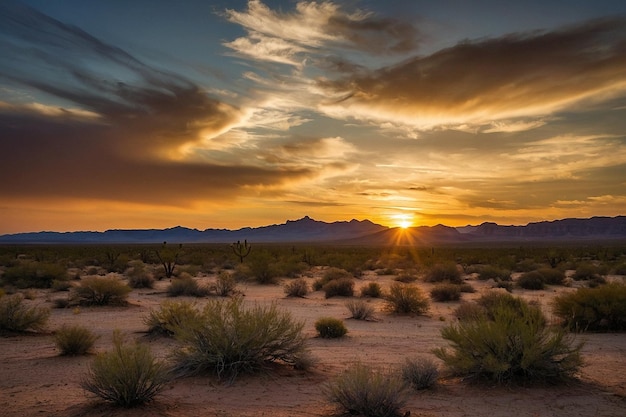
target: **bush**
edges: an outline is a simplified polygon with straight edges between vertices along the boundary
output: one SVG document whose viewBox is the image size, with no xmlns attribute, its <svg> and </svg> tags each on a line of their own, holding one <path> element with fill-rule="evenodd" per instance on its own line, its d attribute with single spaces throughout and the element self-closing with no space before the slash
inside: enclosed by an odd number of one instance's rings
<svg viewBox="0 0 626 417">
<path fill-rule="evenodd" d="M 251 273 L 259 284 L 272 284 L 276 283 L 277 279 L 281 272 L 274 258 L 269 252 L 256 252 L 250 259 L 248 264 Z"/>
<path fill-rule="evenodd" d="M 344 336 L 348 331 L 344 324 L 342 320 L 336 318 L 330 317 L 323 317 L 318 319 L 315 323 L 315 327 L 320 337 L 325 338 L 339 338 Z"/>
<path fill-rule="evenodd" d="M 399 410 L 406 404 L 407 398 L 406 384 L 398 374 L 377 370 L 361 364 L 356 364 L 348 369 L 341 375 L 324 387 L 324 393 L 330 402 L 340 407 L 345 414 L 360 415 L 371 417 L 389 417 L 399 415 Z"/>
<path fill-rule="evenodd" d="M 208 295 L 209 291 L 207 288 L 200 286 L 196 280 L 190 276 L 186 275 L 177 278 L 173 278 L 171 283 L 167 289 L 168 296 L 172 297 L 183 296 L 203 297 Z"/>
<path fill-rule="evenodd" d="M 354 295 L 354 278 L 340 278 L 332 280 L 324 285 L 322 289 L 325 294 L 325 298 L 330 298 L 334 296 L 344 296 L 349 297 Z"/>
<path fill-rule="evenodd" d="M 288 297 L 305 297 L 309 292 L 309 286 L 304 278 L 299 278 L 294 280 L 293 280 L 288 283 L 284 286 L 284 291 Z"/>
<path fill-rule="evenodd" d="M 232 380 L 241 372 L 254 372 L 263 369 L 268 362 L 278 362 L 294 365 L 306 354 L 305 339 L 302 333 L 304 322 L 295 322 L 289 312 L 279 310 L 276 305 L 244 307 L 241 297 L 226 300 L 210 300 L 192 323 L 187 323 L 174 329 L 175 337 L 184 345 L 179 349 L 175 350 L 172 357 L 177 375 L 191 375 L 209 372 L 215 373 L 218 377 L 227 376 Z"/>
<path fill-rule="evenodd" d="M 82 278 L 79 285 L 74 287 L 73 290 L 80 303 L 90 305 L 124 305 L 128 296 L 132 289 L 116 277 L 112 276 L 104 277 L 90 276 Z"/>
<path fill-rule="evenodd" d="M 562 285 L 564 282 L 566 277 L 564 272 L 562 270 L 550 268 L 542 268 L 536 271 L 543 276 L 543 282 L 548 285 Z"/>
<path fill-rule="evenodd" d="M 443 264 L 437 264 L 432 267 L 427 273 L 425 279 L 428 282 L 444 282 L 444 281 L 452 283 L 459 284 L 463 282 L 460 272 L 457 267 L 455 263 L 447 263 Z"/>
<path fill-rule="evenodd" d="M 361 296 L 364 297 L 380 298 L 382 295 L 382 289 L 380 285 L 376 282 L 371 282 L 361 287 Z"/>
<path fill-rule="evenodd" d="M 433 299 L 437 301 L 443 302 L 450 301 L 458 301 L 461 297 L 461 290 L 460 286 L 456 284 L 446 283 L 441 283 L 443 284 L 438 284 L 432 288 L 430 294 Z"/>
<path fill-rule="evenodd" d="M 237 282 L 234 276 L 226 271 L 222 271 L 217 275 L 215 287 L 217 295 L 223 296 L 227 296 L 233 294 L 237 286 Z"/>
<path fill-rule="evenodd" d="M 584 331 L 621 331 L 626 330 L 626 285 L 622 284 L 613 283 L 595 288 L 580 288 L 575 292 L 556 296 L 553 303 L 554 314 L 561 318 L 565 327 L 571 330 Z"/>
<path fill-rule="evenodd" d="M 350 300 L 346 302 L 346 306 L 350 312 L 352 318 L 359 320 L 373 320 L 374 309 L 371 305 L 366 302 L 362 300 Z"/>
<path fill-rule="evenodd" d="M 405 283 L 411 283 L 417 281 L 417 276 L 410 274 L 401 274 L 394 278 L 394 281 Z"/>
<path fill-rule="evenodd" d="M 51 289 L 55 291 L 69 291 L 72 287 L 73 286 L 71 282 L 66 280 L 60 280 L 56 279 L 54 280 L 53 280 L 51 285 Z"/>
<path fill-rule="evenodd" d="M 469 283 L 463 283 L 459 285 L 459 289 L 461 293 L 475 293 L 476 291 L 476 289 Z"/>
<path fill-rule="evenodd" d="M 196 308 L 195 304 L 185 301 L 176 302 L 172 301 L 164 301 L 161 305 L 159 310 L 150 310 L 149 315 L 144 318 L 144 322 L 148 327 L 149 334 L 155 334 L 167 336 L 173 336 L 176 329 L 180 327 L 185 327 L 197 320 L 199 313 Z"/>
<path fill-rule="evenodd" d="M 93 346 L 98 337 L 92 333 L 89 329 L 81 326 L 71 326 L 63 325 L 54 335 L 54 340 L 57 347 L 64 356 L 82 355 L 87 353 Z"/>
<path fill-rule="evenodd" d="M 441 347 L 433 352 L 456 374 L 479 379 L 485 379 L 499 383 L 517 381 L 515 382 L 557 381 L 572 376 L 581 366 L 580 350 L 583 344 L 573 346 L 562 329 L 551 329 L 546 326 L 546 322 L 539 308 L 531 306 L 524 301 L 506 294 L 490 295 L 486 315 L 472 320 L 464 320 L 442 329 L 442 337 L 452 343 L 452 353 Z"/>
<path fill-rule="evenodd" d="M 439 371 L 437 366 L 433 360 L 425 358 L 407 358 L 404 363 L 401 369 L 403 379 L 413 388 L 417 390 L 427 389 L 433 387 L 436 383 L 439 377 Z"/>
<path fill-rule="evenodd" d="M 146 266 L 143 262 L 139 261 L 133 261 L 131 264 L 131 268 L 127 269 L 126 275 L 128 278 L 128 285 L 132 288 L 153 288 L 155 280 L 154 276 L 151 272 L 147 270 Z"/>
<path fill-rule="evenodd" d="M 485 280 L 492 279 L 496 281 L 510 281 L 511 277 L 511 271 L 507 269 L 489 265 L 480 266 L 478 274 L 478 279 Z"/>
<path fill-rule="evenodd" d="M 80 385 L 86 390 L 96 395 L 102 399 L 123 407 L 134 407 L 151 401 L 165 386 L 170 379 L 170 375 L 165 365 L 155 359 L 147 346 L 137 343 L 128 345 L 124 343 L 121 335 L 117 332 L 113 336 L 114 347 L 112 351 L 98 355 L 89 367 L 87 376 Z"/>
<path fill-rule="evenodd" d="M 352 274 L 344 269 L 333 267 L 326 269 L 322 277 L 323 283 L 327 283 L 333 280 L 345 278 L 353 278 Z"/>
<path fill-rule="evenodd" d="M 531 290 L 540 290 L 544 289 L 544 278 L 542 274 L 537 271 L 533 271 L 524 273 L 518 278 L 517 283 L 521 288 Z"/>
<path fill-rule="evenodd" d="M 394 313 L 403 314 L 424 314 L 428 309 L 429 305 L 428 300 L 422 293 L 418 287 L 409 284 L 395 283 L 390 286 L 389 292 L 385 298 L 387 303 L 387 308 Z"/>
<path fill-rule="evenodd" d="M 5 295 L 0 298 L 0 331 L 10 331 L 21 332 L 29 330 L 36 331 L 44 330 L 50 315 L 50 310 L 44 307 L 32 306 L 27 306 L 23 304 L 24 296 L 18 293 L 11 295 Z"/>
<path fill-rule="evenodd" d="M 592 264 L 587 263 L 581 264 L 577 266 L 576 270 L 572 278 L 577 281 L 584 280 L 593 280 L 599 278 L 599 268 L 598 268 Z"/>
<path fill-rule="evenodd" d="M 12 285 L 19 289 L 32 288 L 50 288 L 54 280 L 63 281 L 67 281 L 68 279 L 66 268 L 56 263 L 48 263 L 32 261 L 22 261 L 16 265 L 6 268 L 2 277 L 2 283 L 5 285 Z"/>
<path fill-rule="evenodd" d="M 472 302 L 462 302 L 454 311 L 454 315 L 457 319 L 461 321 L 468 320 L 476 320 L 487 316 L 487 310 L 482 306 L 476 303 Z"/>
</svg>

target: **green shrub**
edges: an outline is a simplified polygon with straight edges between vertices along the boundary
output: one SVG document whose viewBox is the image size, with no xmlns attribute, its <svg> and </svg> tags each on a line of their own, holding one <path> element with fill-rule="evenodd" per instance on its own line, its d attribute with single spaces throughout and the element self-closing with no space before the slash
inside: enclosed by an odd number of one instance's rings
<svg viewBox="0 0 626 417">
<path fill-rule="evenodd" d="M 183 275 L 179 278 L 173 278 L 170 284 L 167 289 L 168 296 L 172 297 L 185 296 L 202 297 L 207 296 L 209 292 L 208 288 L 199 285 L 195 279 L 188 275 Z"/>
<path fill-rule="evenodd" d="M 114 276 L 101 277 L 97 276 L 89 276 L 81 279 L 80 284 L 72 289 L 76 297 L 81 304 L 94 305 L 125 305 L 128 295 L 132 290 L 130 287 Z"/>
<path fill-rule="evenodd" d="M 299 278 L 291 281 L 284 286 L 284 291 L 287 296 L 292 297 L 305 297 L 309 292 L 309 287 L 306 280 L 303 278 Z"/>
<path fill-rule="evenodd" d="M 507 269 L 502 268 L 490 265 L 484 265 L 479 268 L 478 277 L 481 280 L 485 280 L 492 279 L 496 281 L 510 281 L 511 277 L 511 271 Z"/>
<path fill-rule="evenodd" d="M 577 266 L 576 270 L 572 278 L 577 281 L 586 280 L 593 280 L 598 278 L 599 274 L 599 268 L 592 264 L 588 263 L 584 263 Z"/>
<path fill-rule="evenodd" d="M 456 263 L 446 263 L 442 264 L 437 264 L 431 267 L 424 278 L 428 282 L 448 282 L 458 284 L 462 283 L 462 279 L 461 274 L 457 267 Z"/>
<path fill-rule="evenodd" d="M 55 332 L 54 337 L 55 344 L 60 351 L 60 354 L 65 356 L 82 355 L 87 353 L 93 346 L 98 337 L 92 333 L 89 329 L 81 326 L 71 326 L 63 325 L 60 329 Z"/>
<path fill-rule="evenodd" d="M 430 294 L 433 299 L 437 301 L 443 302 L 450 301 L 458 301 L 461 297 L 461 290 L 460 286 L 456 284 L 446 283 L 442 283 L 436 285 L 431 289 Z"/>
<path fill-rule="evenodd" d="M 324 284 L 329 282 L 333 280 L 345 278 L 353 278 L 352 274 L 344 269 L 332 267 L 324 271 L 322 278 Z"/>
<path fill-rule="evenodd" d="M 144 263 L 140 261 L 133 261 L 130 268 L 126 271 L 126 275 L 128 278 L 128 285 L 132 288 L 153 288 L 154 286 L 155 279 L 152 273 L 149 271 Z"/>
<path fill-rule="evenodd" d="M 144 318 L 144 322 L 148 327 L 149 334 L 155 334 L 167 336 L 173 336 L 176 329 L 180 327 L 184 327 L 198 319 L 199 313 L 194 304 L 187 301 L 173 302 L 175 301 L 164 301 L 158 310 L 151 309 L 147 317 Z"/>
<path fill-rule="evenodd" d="M 520 299 L 512 302 L 513 297 L 507 294 L 497 294 L 489 299 L 486 315 L 472 320 L 464 320 L 442 329 L 442 337 L 452 343 L 452 353 L 444 348 L 435 349 L 434 353 L 456 374 L 479 379 L 484 379 L 500 383 L 513 381 L 517 382 L 556 381 L 571 377 L 581 366 L 580 350 L 583 344 L 572 346 L 572 342 L 563 330 L 548 328 L 540 310 Z"/>
<path fill-rule="evenodd" d="M 439 377 L 439 371 L 437 366 L 433 360 L 426 358 L 407 358 L 404 363 L 401 369 L 403 379 L 413 388 L 417 390 L 427 389 L 433 387 L 436 383 Z"/>
<path fill-rule="evenodd" d="M 351 317 L 358 320 L 373 320 L 374 308 L 370 304 L 362 300 L 348 300 L 345 305 L 351 313 Z"/>
<path fill-rule="evenodd" d="M 67 281 L 68 279 L 66 268 L 56 263 L 48 263 L 33 261 L 22 261 L 17 264 L 6 268 L 2 277 L 2 283 L 5 285 L 12 285 L 19 289 L 32 288 L 50 288 L 54 280 L 63 281 Z"/>
<path fill-rule="evenodd" d="M 259 284 L 275 284 L 281 272 L 277 262 L 271 254 L 267 252 L 257 252 L 252 256 L 250 258 L 248 264 L 251 274 Z"/>
<path fill-rule="evenodd" d="M 233 274 L 231 274 L 225 271 L 222 271 L 217 275 L 215 287 L 217 295 L 226 296 L 230 295 L 234 293 L 237 285 L 237 282 Z"/>
<path fill-rule="evenodd" d="M 560 269 L 548 268 L 542 268 L 537 270 L 543 277 L 543 282 L 548 285 L 562 285 L 564 282 L 566 277 L 564 272 Z"/>
<path fill-rule="evenodd" d="M 343 296 L 350 297 L 354 295 L 354 278 L 339 278 L 330 281 L 324 285 L 322 289 L 325 294 L 325 298 L 330 298 L 334 296 Z"/>
<path fill-rule="evenodd" d="M 241 372 L 253 372 L 262 370 L 268 362 L 277 362 L 295 365 L 306 354 L 305 339 L 302 333 L 304 322 L 295 322 L 289 312 L 279 310 L 276 305 L 244 307 L 241 297 L 225 300 L 210 300 L 192 323 L 176 327 L 174 331 L 176 338 L 182 343 L 182 347 L 173 352 L 172 357 L 176 373 L 180 375 L 190 375 L 214 372 L 218 377 L 227 376 L 232 380 Z"/>
<path fill-rule="evenodd" d="M 596 288 L 580 288 L 575 292 L 556 296 L 553 302 L 554 314 L 561 318 L 568 329 L 579 331 L 621 331 L 626 330 L 626 285 L 622 284 L 612 283 Z"/>
<path fill-rule="evenodd" d="M 46 308 L 37 306 L 28 306 L 23 303 L 24 298 L 22 294 L 17 293 L 12 295 L 5 295 L 0 298 L 0 331 L 10 331 L 21 332 L 30 330 L 35 331 L 39 331 L 44 329 L 50 315 L 50 310 Z"/>
<path fill-rule="evenodd" d="M 92 393 L 104 400 L 123 407 L 134 407 L 152 401 L 157 394 L 164 389 L 170 379 L 170 375 L 165 364 L 155 359 L 147 346 L 139 343 L 125 344 L 120 334 L 116 332 L 113 337 L 114 347 L 112 351 L 99 354 L 89 366 L 87 377 L 81 383 L 82 388 Z"/>
<path fill-rule="evenodd" d="M 544 276 L 537 271 L 533 271 L 529 272 L 525 272 L 518 278 L 517 283 L 521 288 L 531 290 L 540 290 L 544 289 Z"/>
<path fill-rule="evenodd" d="M 476 320 L 487 316 L 487 312 L 486 308 L 476 303 L 472 302 L 462 302 L 454 311 L 454 315 L 457 319 L 461 321 L 468 320 Z"/>
<path fill-rule="evenodd" d="M 344 336 L 348 331 L 344 324 L 342 320 L 336 318 L 330 317 L 323 317 L 318 319 L 315 323 L 315 328 L 319 334 L 320 337 L 325 338 L 339 338 Z"/>
<path fill-rule="evenodd" d="M 339 376 L 325 386 L 323 392 L 330 402 L 336 405 L 346 414 L 359 415 L 370 417 L 390 417 L 399 415 L 400 409 L 406 404 L 407 396 L 406 384 L 400 376 L 389 371 L 376 370 L 362 364 L 357 364 L 352 366 Z"/>
<path fill-rule="evenodd" d="M 409 284 L 395 283 L 390 286 L 389 292 L 386 296 L 387 308 L 392 312 L 400 314 L 423 314 L 427 311 L 429 306 L 428 299 L 424 296 L 419 288 Z"/>
<path fill-rule="evenodd" d="M 382 289 L 379 283 L 375 282 L 370 282 L 362 287 L 361 288 L 361 296 L 364 297 L 380 298 L 382 295 Z"/>
</svg>

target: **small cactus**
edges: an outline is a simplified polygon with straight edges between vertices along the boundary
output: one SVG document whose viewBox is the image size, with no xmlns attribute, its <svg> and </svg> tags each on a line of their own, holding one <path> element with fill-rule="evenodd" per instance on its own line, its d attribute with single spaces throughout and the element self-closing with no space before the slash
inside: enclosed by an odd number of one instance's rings
<svg viewBox="0 0 626 417">
<path fill-rule="evenodd" d="M 250 253 L 251 249 L 251 245 L 248 244 L 246 239 L 243 244 L 239 241 L 230 245 L 236 255 L 239 257 L 240 263 L 243 263 L 245 257 Z"/>
</svg>

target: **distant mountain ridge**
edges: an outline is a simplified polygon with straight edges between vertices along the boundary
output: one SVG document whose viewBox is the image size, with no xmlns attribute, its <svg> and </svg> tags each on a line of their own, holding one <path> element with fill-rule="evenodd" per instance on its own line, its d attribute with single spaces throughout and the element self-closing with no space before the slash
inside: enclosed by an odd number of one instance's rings
<svg viewBox="0 0 626 417">
<path fill-rule="evenodd" d="M 330 223 L 314 220 L 307 216 L 297 220 L 289 220 L 282 224 L 276 224 L 254 228 L 248 227 L 235 230 L 223 229 L 192 229 L 179 226 L 165 229 L 114 229 L 101 232 L 84 231 L 78 232 L 52 232 L 48 231 L 0 235 L 0 243 L 7 244 L 42 244 L 153 243 L 169 242 L 174 243 L 231 243 L 238 240 L 246 240 L 258 243 L 316 243 L 325 242 L 341 244 L 370 245 L 394 245 L 445 244 L 473 242 L 564 241 L 578 239 L 589 240 L 626 239 L 626 216 L 608 217 L 595 217 L 584 219 L 568 219 L 530 223 L 523 226 L 502 226 L 495 223 L 486 222 L 476 226 L 468 226 L 455 228 L 443 225 L 412 227 L 407 229 L 391 228 L 365 220 L 338 221 Z"/>
</svg>

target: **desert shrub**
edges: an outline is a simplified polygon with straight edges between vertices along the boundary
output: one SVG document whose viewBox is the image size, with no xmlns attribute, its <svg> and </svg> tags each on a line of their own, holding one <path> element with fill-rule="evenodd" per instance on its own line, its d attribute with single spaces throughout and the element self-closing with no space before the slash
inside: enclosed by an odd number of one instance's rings
<svg viewBox="0 0 626 417">
<path fill-rule="evenodd" d="M 351 313 L 351 317 L 358 320 L 373 320 L 374 308 L 370 304 L 362 300 L 348 300 L 345 305 Z"/>
<path fill-rule="evenodd" d="M 322 277 L 322 281 L 325 283 L 329 282 L 333 280 L 344 278 L 353 278 L 353 275 L 345 269 L 335 267 L 331 267 L 324 271 Z"/>
<path fill-rule="evenodd" d="M 235 277 L 231 274 L 225 271 L 221 271 L 218 275 L 216 279 L 215 287 L 217 295 L 223 296 L 227 296 L 233 294 L 236 288 L 237 284 Z"/>
<path fill-rule="evenodd" d="M 525 272 L 518 278 L 517 283 L 520 287 L 525 289 L 532 290 L 540 290 L 544 289 L 544 278 L 542 274 L 537 271 L 533 271 L 529 272 Z"/>
<path fill-rule="evenodd" d="M 433 387 L 436 383 L 439 377 L 439 371 L 435 362 L 428 358 L 407 358 L 402 366 L 401 371 L 403 379 L 413 388 L 417 390 L 427 389 Z"/>
<path fill-rule="evenodd" d="M 472 302 L 462 302 L 454 311 L 453 313 L 456 318 L 461 321 L 466 320 L 476 320 L 487 316 L 487 310 L 482 306 L 476 303 Z"/>
<path fill-rule="evenodd" d="M 60 354 L 65 356 L 82 355 L 87 353 L 93 346 L 98 337 L 92 333 L 89 329 L 81 326 L 70 326 L 64 325 L 54 333 L 54 340 L 57 347 L 60 351 Z"/>
<path fill-rule="evenodd" d="M 272 284 L 276 283 L 277 279 L 280 275 L 281 271 L 274 257 L 268 252 L 256 252 L 249 260 L 248 265 L 250 269 L 250 273 L 259 284 Z"/>
<path fill-rule="evenodd" d="M 382 295 L 382 289 L 379 283 L 375 282 L 369 282 L 368 284 L 361 287 L 361 296 L 364 297 L 380 298 Z"/>
<path fill-rule="evenodd" d="M 330 317 L 323 317 L 318 319 L 315 323 L 315 327 L 320 337 L 325 338 L 339 338 L 344 336 L 348 331 L 344 324 L 342 320 L 336 318 Z"/>
<path fill-rule="evenodd" d="M 507 292 L 512 293 L 514 287 L 514 283 L 511 281 L 506 281 L 497 279 L 492 288 L 498 288 L 505 289 Z"/>
<path fill-rule="evenodd" d="M 354 278 L 337 278 L 339 279 L 334 279 L 325 284 L 322 289 L 325 294 L 325 298 L 330 298 L 334 296 L 344 296 L 349 297 L 354 295 Z"/>
<path fill-rule="evenodd" d="M 562 270 L 553 268 L 541 268 L 536 271 L 543 276 L 543 280 L 545 284 L 550 285 L 562 285 L 564 282 L 566 277 L 564 272 Z"/>
<path fill-rule="evenodd" d="M 66 280 L 60 280 L 56 279 L 54 280 L 53 280 L 51 285 L 51 289 L 55 291 L 68 291 L 72 288 L 72 284 L 70 281 Z"/>
<path fill-rule="evenodd" d="M 619 264 L 614 266 L 612 270 L 612 273 L 616 275 L 626 275 L 626 262 L 623 262 Z"/>
<path fill-rule="evenodd" d="M 553 302 L 554 314 L 561 318 L 567 329 L 581 331 L 621 331 L 626 330 L 626 284 L 611 283 L 597 288 L 580 288 L 575 292 L 556 296 Z"/>
<path fill-rule="evenodd" d="M 130 287 L 114 276 L 101 277 L 97 276 L 89 276 L 81 279 L 80 284 L 72 289 L 76 297 L 81 304 L 94 305 L 110 305 L 114 304 L 119 305 L 125 304 L 128 295 L 132 290 Z"/>
<path fill-rule="evenodd" d="M 219 378 L 227 375 L 232 381 L 240 372 L 253 372 L 261 370 L 270 362 L 277 362 L 295 365 L 306 352 L 305 339 L 302 333 L 304 323 L 295 321 L 289 312 L 279 310 L 276 305 L 244 307 L 241 296 L 226 300 L 210 300 L 199 313 L 197 319 L 190 323 L 177 327 L 174 331 L 176 338 L 182 343 L 182 347 L 174 351 L 172 355 L 175 372 L 180 375 L 191 375 L 212 372 Z"/>
<path fill-rule="evenodd" d="M 394 278 L 394 281 L 405 283 L 411 283 L 417 281 L 418 277 L 416 275 L 410 274 L 401 274 Z"/>
<path fill-rule="evenodd" d="M 575 272 L 572 277 L 575 281 L 588 280 L 592 280 L 596 279 L 599 275 L 599 269 L 592 264 L 588 263 L 584 263 L 578 265 Z"/>
<path fill-rule="evenodd" d="M 309 287 L 306 280 L 303 278 L 299 278 L 291 281 L 287 283 L 284 287 L 284 291 L 287 296 L 292 297 L 302 297 L 306 296 L 309 292 Z"/>
<path fill-rule="evenodd" d="M 5 285 L 11 285 L 21 289 L 30 288 L 50 288 L 54 280 L 64 281 L 68 280 L 67 272 L 66 268 L 59 264 L 33 261 L 22 261 L 13 266 L 6 268 L 2 277 L 2 283 Z"/>
<path fill-rule="evenodd" d="M 90 365 L 86 377 L 81 383 L 82 388 L 92 393 L 104 400 L 123 407 L 134 407 L 152 401 L 157 394 L 164 389 L 171 376 L 165 364 L 155 359 L 147 346 L 139 343 L 125 344 L 120 333 L 116 332 L 113 338 L 114 346 L 113 350 L 98 355 Z"/>
<path fill-rule="evenodd" d="M 430 294 L 433 299 L 437 301 L 443 302 L 450 301 L 458 301 L 461 297 L 461 291 L 460 286 L 456 284 L 446 283 L 442 283 L 436 285 L 431 289 Z"/>
<path fill-rule="evenodd" d="M 357 364 L 350 367 L 339 376 L 325 386 L 323 392 L 330 402 L 338 406 L 343 412 L 355 415 L 361 415 L 371 417 L 390 417 L 399 415 L 400 409 L 406 404 L 407 398 L 406 385 L 401 376 L 390 371 L 377 370 L 362 364 Z"/>
<path fill-rule="evenodd" d="M 460 272 L 457 267 L 455 263 L 446 263 L 442 264 L 437 264 L 431 267 L 429 271 L 426 273 L 425 280 L 428 282 L 448 282 L 458 284 L 462 283 L 462 278 Z"/>
<path fill-rule="evenodd" d="M 164 301 L 158 310 L 151 309 L 148 315 L 144 318 L 144 322 L 148 327 L 148 332 L 152 334 L 157 334 L 167 336 L 173 336 L 176 329 L 180 327 L 184 327 L 193 322 L 198 318 L 199 313 L 194 304 L 187 301 L 173 302 L 175 301 Z"/>
<path fill-rule="evenodd" d="M 489 291 L 476 300 L 476 302 L 479 306 L 483 307 L 485 312 L 490 319 L 493 320 L 494 316 L 493 312 L 497 310 L 501 305 L 509 309 L 522 311 L 525 307 L 527 303 L 522 298 L 516 297 L 510 294 L 497 291 Z M 538 312 L 539 316 L 544 317 Z"/>
<path fill-rule="evenodd" d="M 402 314 L 422 314 L 426 312 L 429 306 L 428 299 L 424 296 L 419 288 L 413 285 L 399 283 L 395 283 L 390 286 L 389 292 L 385 298 L 388 310 L 395 313 Z"/>
<path fill-rule="evenodd" d="M 463 282 L 465 283 L 463 283 L 459 285 L 459 289 L 461 293 L 475 293 L 476 291 L 476 289 L 469 283 Z"/>
<path fill-rule="evenodd" d="M 167 294 L 171 297 L 184 296 L 203 297 L 209 294 L 209 289 L 198 284 L 197 280 L 188 275 L 184 275 L 179 278 L 173 278 L 170 284 L 167 289 Z"/>
<path fill-rule="evenodd" d="M 50 310 L 46 308 L 38 306 L 28 306 L 23 303 L 24 297 L 21 293 L 16 294 L 0 296 L 0 331 L 10 331 L 21 332 L 30 330 L 35 331 L 39 331 L 44 329 L 50 316 Z"/>
<path fill-rule="evenodd" d="M 149 271 L 144 263 L 140 261 L 133 261 L 130 268 L 126 271 L 126 275 L 128 278 L 128 285 L 132 288 L 153 288 L 155 280 L 153 274 Z"/>
<path fill-rule="evenodd" d="M 452 344 L 452 353 L 444 348 L 435 349 L 434 353 L 456 374 L 500 383 L 513 382 L 557 381 L 572 376 L 582 364 L 580 354 L 581 344 L 573 346 L 573 342 L 562 329 L 549 328 L 539 308 L 530 305 L 521 299 L 517 299 L 507 294 L 498 294 L 491 297 L 486 308 L 487 315 L 471 320 L 463 320 L 442 329 L 441 336 Z"/>
<path fill-rule="evenodd" d="M 492 279 L 496 281 L 510 281 L 511 277 L 511 271 L 507 269 L 495 266 L 489 265 L 483 265 L 478 270 L 478 279 L 485 280 Z"/>
</svg>

